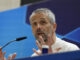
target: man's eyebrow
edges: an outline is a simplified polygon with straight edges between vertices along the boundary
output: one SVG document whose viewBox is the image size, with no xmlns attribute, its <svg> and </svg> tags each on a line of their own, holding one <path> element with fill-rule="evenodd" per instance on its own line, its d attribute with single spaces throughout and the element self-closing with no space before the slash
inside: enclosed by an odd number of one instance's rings
<svg viewBox="0 0 80 60">
<path fill-rule="evenodd" d="M 40 18 L 41 20 L 45 20 L 45 18 Z"/>
<path fill-rule="evenodd" d="M 36 20 L 32 20 L 32 23 L 36 22 L 34 21 Z"/>
<path fill-rule="evenodd" d="M 45 20 L 45 18 L 40 18 L 41 20 Z M 35 22 L 35 19 L 30 20 L 34 22 Z"/>
<path fill-rule="evenodd" d="M 33 22 L 35 19 L 32 19 Z"/>
</svg>

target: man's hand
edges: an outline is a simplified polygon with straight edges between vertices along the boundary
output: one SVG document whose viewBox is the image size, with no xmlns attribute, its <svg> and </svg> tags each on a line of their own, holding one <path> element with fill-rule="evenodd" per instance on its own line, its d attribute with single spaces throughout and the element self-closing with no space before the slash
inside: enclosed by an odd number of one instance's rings
<svg viewBox="0 0 80 60">
<path fill-rule="evenodd" d="M 52 40 L 49 34 L 48 37 L 48 42 L 47 43 L 45 42 L 44 41 L 42 37 L 43 36 L 39 36 L 39 41 L 40 39 L 41 45 L 37 40 L 36 43 L 38 47 L 41 52 L 37 52 L 36 49 L 33 48 L 33 51 L 38 55 L 42 55 L 42 45 L 48 45 L 49 46 L 48 53 L 48 54 L 55 53 L 56 53 L 62 48 L 58 48 L 54 50 L 54 52 L 52 50 Z"/>
<path fill-rule="evenodd" d="M 6 52 L 4 51 L 3 53 L 1 48 L 0 46 L 0 60 L 12 60 L 16 57 L 16 54 L 11 55 L 13 56 L 8 56 L 8 59 L 5 58 L 4 56 Z"/>
</svg>

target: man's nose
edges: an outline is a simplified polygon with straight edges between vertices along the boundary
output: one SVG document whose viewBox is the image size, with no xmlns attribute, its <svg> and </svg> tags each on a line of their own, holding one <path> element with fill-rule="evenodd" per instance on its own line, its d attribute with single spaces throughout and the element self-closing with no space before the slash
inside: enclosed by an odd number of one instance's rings
<svg viewBox="0 0 80 60">
<path fill-rule="evenodd" d="M 39 24 L 37 24 L 37 28 L 41 28 L 41 25 Z"/>
<path fill-rule="evenodd" d="M 40 32 L 41 30 L 41 25 L 37 24 L 37 32 Z"/>
</svg>

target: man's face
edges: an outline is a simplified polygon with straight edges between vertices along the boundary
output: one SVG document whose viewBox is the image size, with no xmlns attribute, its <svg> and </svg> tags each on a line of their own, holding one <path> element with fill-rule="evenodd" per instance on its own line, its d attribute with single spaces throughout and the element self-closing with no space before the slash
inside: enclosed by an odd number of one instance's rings
<svg viewBox="0 0 80 60">
<path fill-rule="evenodd" d="M 50 20 L 46 14 L 42 13 L 38 13 L 34 14 L 31 18 L 30 22 L 32 26 L 32 30 L 35 37 L 39 42 L 39 36 L 42 36 L 43 40 L 46 42 L 48 38 L 48 34 L 50 34 L 51 29 L 53 26 L 52 24 L 51 26 Z"/>
</svg>

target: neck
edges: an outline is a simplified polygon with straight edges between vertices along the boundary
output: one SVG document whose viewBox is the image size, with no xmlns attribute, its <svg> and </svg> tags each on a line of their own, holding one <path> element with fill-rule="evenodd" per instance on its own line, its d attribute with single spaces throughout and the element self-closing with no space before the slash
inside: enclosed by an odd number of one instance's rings
<svg viewBox="0 0 80 60">
<path fill-rule="evenodd" d="M 56 42 L 56 33 L 54 33 L 52 39 L 53 40 L 52 45 Z"/>
</svg>

